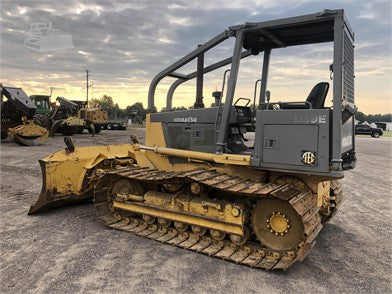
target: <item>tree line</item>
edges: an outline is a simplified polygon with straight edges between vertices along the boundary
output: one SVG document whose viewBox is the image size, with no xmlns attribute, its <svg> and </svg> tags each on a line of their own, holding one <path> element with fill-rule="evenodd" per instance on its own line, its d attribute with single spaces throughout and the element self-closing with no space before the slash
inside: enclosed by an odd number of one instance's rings
<svg viewBox="0 0 392 294">
<path fill-rule="evenodd" d="M 118 103 L 114 103 L 113 97 L 104 94 L 101 98 L 95 99 L 91 99 L 89 103 L 90 103 L 89 107 L 98 108 L 107 111 L 110 120 L 117 120 L 126 119 L 130 118 L 140 122 L 145 120 L 147 112 L 147 108 L 144 108 L 143 103 L 137 102 L 133 104 L 128 106 L 124 109 L 119 107 Z M 178 107 L 173 107 L 172 110 L 185 110 L 189 108 L 182 106 Z M 163 112 L 167 110 L 164 106 L 161 110 Z"/>
<path fill-rule="evenodd" d="M 90 102 L 91 107 L 100 108 L 108 112 L 109 119 L 123 119 L 130 118 L 141 122 L 145 120 L 147 111 L 141 102 L 137 102 L 123 109 L 119 107 L 118 103 L 114 103 L 113 98 L 107 95 L 103 95 L 100 99 L 91 99 Z M 367 115 L 361 112 L 357 112 L 355 116 L 358 121 L 362 123 L 362 122 L 366 121 L 370 123 L 380 121 L 384 122 L 388 122 L 392 121 L 392 114 L 377 114 L 373 115 L 371 114 Z M 193 107 L 186 108 L 188 107 L 181 106 L 179 107 L 173 107 L 172 110 L 185 110 L 190 109 Z M 166 111 L 166 107 L 162 107 L 161 111 Z M 216 106 L 212 102 L 211 107 Z M 250 105 L 251 109 L 253 109 L 253 105 Z"/>
<path fill-rule="evenodd" d="M 377 122 L 391 122 L 392 120 L 392 115 L 391 113 L 387 114 L 376 114 L 372 115 L 372 114 L 367 115 L 361 112 L 357 112 L 355 116 L 357 120 L 361 123 L 365 121 L 370 122 L 368 123 Z"/>
<path fill-rule="evenodd" d="M 145 120 L 147 111 L 141 102 L 137 102 L 132 105 L 128 106 L 124 109 L 119 107 L 118 103 L 114 103 L 113 98 L 107 95 L 103 95 L 100 99 L 90 99 L 90 106 L 94 108 L 99 108 L 103 110 L 107 111 L 109 119 L 112 120 L 131 119 L 135 121 L 140 123 Z"/>
</svg>

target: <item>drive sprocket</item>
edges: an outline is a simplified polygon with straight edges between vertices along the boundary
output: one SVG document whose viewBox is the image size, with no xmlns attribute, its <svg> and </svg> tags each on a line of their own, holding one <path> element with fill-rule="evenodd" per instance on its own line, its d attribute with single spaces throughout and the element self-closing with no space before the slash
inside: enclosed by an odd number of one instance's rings
<svg viewBox="0 0 392 294">
<path fill-rule="evenodd" d="M 302 241 L 304 233 L 304 226 L 301 217 L 290 204 L 289 202 L 281 199 L 273 198 L 266 198 L 258 201 L 252 212 L 251 220 L 253 230 L 257 238 L 261 243 L 269 248 L 279 250 L 288 250 L 293 248 Z"/>
</svg>

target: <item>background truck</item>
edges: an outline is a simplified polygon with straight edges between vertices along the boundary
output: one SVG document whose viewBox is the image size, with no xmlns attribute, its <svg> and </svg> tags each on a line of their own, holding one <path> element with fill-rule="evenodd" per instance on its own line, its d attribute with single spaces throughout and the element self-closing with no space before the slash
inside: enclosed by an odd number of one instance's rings
<svg viewBox="0 0 392 294">
<path fill-rule="evenodd" d="M 355 134 L 369 135 L 372 137 L 377 138 L 383 135 L 383 129 L 381 128 L 375 128 L 369 125 L 363 124 L 357 124 L 355 127 Z"/>
</svg>

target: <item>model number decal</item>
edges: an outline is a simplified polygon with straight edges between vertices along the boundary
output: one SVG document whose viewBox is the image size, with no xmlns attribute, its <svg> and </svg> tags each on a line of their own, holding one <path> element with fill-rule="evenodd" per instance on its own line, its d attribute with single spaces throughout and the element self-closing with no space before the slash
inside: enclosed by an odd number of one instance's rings
<svg viewBox="0 0 392 294">
<path fill-rule="evenodd" d="M 193 117 L 177 117 L 179 118 L 174 118 L 174 122 L 189 123 L 195 123 L 197 122 L 197 118 Z"/>
<path fill-rule="evenodd" d="M 294 123 L 299 124 L 322 124 L 326 123 L 327 118 L 325 114 L 320 114 L 322 115 L 316 115 L 306 116 L 296 115 L 294 119 Z"/>
<path fill-rule="evenodd" d="M 348 136 L 344 136 L 342 139 L 342 147 L 346 147 L 351 146 L 353 141 L 352 136 L 353 135 L 347 135 Z"/>
</svg>

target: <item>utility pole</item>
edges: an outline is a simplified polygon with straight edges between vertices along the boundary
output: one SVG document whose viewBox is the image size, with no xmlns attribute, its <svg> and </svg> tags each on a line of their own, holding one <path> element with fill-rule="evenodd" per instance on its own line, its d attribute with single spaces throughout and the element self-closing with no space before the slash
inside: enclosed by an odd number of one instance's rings
<svg viewBox="0 0 392 294">
<path fill-rule="evenodd" d="M 89 85 L 89 75 L 90 77 L 89 72 L 89 70 L 85 70 L 86 72 L 86 94 L 87 108 L 88 106 L 88 90 L 90 86 Z"/>
<path fill-rule="evenodd" d="M 92 101 L 94 98 L 94 81 L 92 81 L 90 85 L 91 90 L 91 94 L 90 95 Z"/>
<path fill-rule="evenodd" d="M 51 87 L 50 90 L 49 103 L 51 102 L 51 99 L 53 91 L 53 87 Z"/>
</svg>

